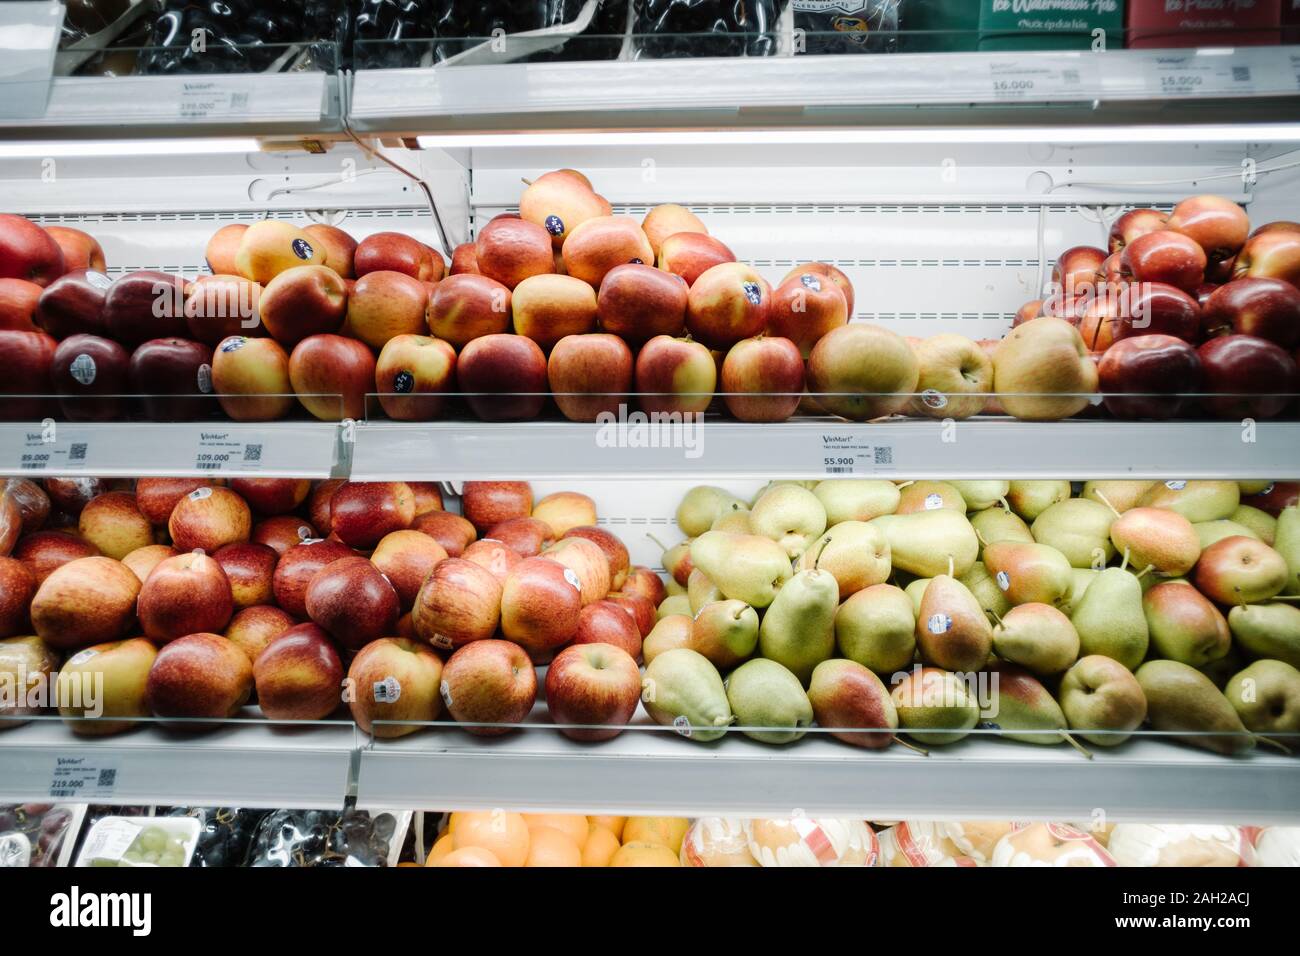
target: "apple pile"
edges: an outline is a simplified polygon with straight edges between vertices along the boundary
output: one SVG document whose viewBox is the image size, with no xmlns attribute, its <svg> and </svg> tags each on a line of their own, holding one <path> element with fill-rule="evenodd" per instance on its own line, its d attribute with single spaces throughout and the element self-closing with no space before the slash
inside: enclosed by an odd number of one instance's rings
<svg viewBox="0 0 1300 956">
<path fill-rule="evenodd" d="M 1056 261 L 1048 297 L 1025 304 L 1016 316 L 1016 328 L 1029 328 L 1045 316 L 1064 320 L 1078 328 L 1085 346 L 1098 363 L 1098 379 L 1107 411 L 1121 419 L 1170 419 L 1199 406 L 1212 416 L 1225 419 L 1277 417 L 1289 406 L 1300 387 L 1300 222 L 1271 222 L 1254 229 L 1240 205 L 1215 195 L 1201 195 L 1181 201 L 1169 215 L 1154 209 L 1136 209 L 1123 214 L 1110 229 L 1108 249 L 1080 246 L 1066 250 Z"/>
<path fill-rule="evenodd" d="M 746 736 L 774 745 L 797 741 L 814 721 L 840 741 L 866 748 L 886 748 L 902 734 L 924 747 L 956 743 L 982 722 L 1008 739 L 1044 744 L 1119 745 L 1143 724 L 1223 755 L 1243 753 L 1262 741 L 1283 747 L 1300 733 L 1300 607 L 1300 482 L 1092 481 L 1075 494 L 1069 481 L 907 481 L 844 479 L 770 484 L 748 502 L 712 485 L 690 490 L 676 514 L 686 541 L 665 550 L 663 562 L 672 579 L 645 644 L 644 706 L 653 719 L 698 742 L 718 739 L 735 723 Z"/>
</svg>

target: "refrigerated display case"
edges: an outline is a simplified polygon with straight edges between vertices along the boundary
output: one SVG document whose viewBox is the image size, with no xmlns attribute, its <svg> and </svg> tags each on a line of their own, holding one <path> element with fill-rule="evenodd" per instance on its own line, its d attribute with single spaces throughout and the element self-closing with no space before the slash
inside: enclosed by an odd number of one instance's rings
<svg viewBox="0 0 1300 956">
<path fill-rule="evenodd" d="M 220 838 L 233 856 L 351 866 L 342 834 L 366 813 L 365 862 L 425 862 L 448 812 L 610 815 L 697 821 L 669 856 L 767 865 L 801 858 L 980 866 L 1035 853 L 1010 838 L 1024 832 L 1104 862 L 1291 861 L 1300 805 L 1297 647 L 1300 283 L 1300 47 L 1256 43 L 1258 23 L 1235 46 L 1172 49 L 1131 42 L 1138 2 L 1099 26 L 1102 42 L 1042 50 L 1040 31 L 948 19 L 951 3 L 735 4 L 732 20 L 695 24 L 691 6 L 635 3 L 544 4 L 551 16 L 484 27 L 457 19 L 457 4 L 305 4 L 300 32 L 272 23 L 213 36 L 220 62 L 157 36 L 179 13 L 140 12 L 92 50 L 86 28 L 3 75 L 14 94 L 0 110 L 2 211 L 43 229 L 93 236 L 81 277 L 20 271 L 24 224 L 1 242 L 0 473 L 8 477 L 0 536 L 5 546 L 0 663 L 45 675 L 94 672 L 85 645 L 145 634 L 121 672 L 139 678 L 185 640 L 212 686 L 142 689 L 125 716 L 0 706 L 0 804 L 241 808 L 200 813 L 199 858 L 212 827 L 276 811 L 281 833 Z M 510 569 L 564 538 L 573 511 L 654 597 L 607 601 L 634 621 L 628 647 L 636 693 L 608 740 L 582 739 L 607 722 L 564 718 L 550 661 L 575 635 L 581 609 L 607 600 L 620 567 L 583 595 L 582 545 L 544 565 L 554 581 L 506 600 Z M 884 665 L 806 607 L 791 634 L 832 641 L 806 658 L 757 637 L 788 578 L 814 575 L 840 523 L 858 557 L 880 544 L 900 557 L 833 589 L 830 614 L 871 586 L 907 620 L 906 666 Z M 924 689 L 941 667 L 1042 698 L 1028 729 L 965 709 L 910 726 L 897 712 L 914 655 Z M 229 636 L 243 601 L 294 631 L 341 699 L 278 709 L 264 631 Z M 750 558 L 679 546 L 712 531 L 679 509 L 702 486 L 780 560 L 763 593 L 717 581 Z M 1063 673 L 1095 655 L 1123 671 L 1149 715 L 1106 727 L 1061 711 Z M 61 607 L 48 575 L 73 559 L 106 562 L 95 600 L 119 619 L 103 627 Z M 814 665 L 852 660 L 851 680 L 886 689 L 878 721 L 816 698 Z M 1059 666 L 1016 651 L 1012 605 L 1033 607 L 1076 641 Z M 731 657 L 692 635 L 703 608 L 726 603 L 756 631 Z M 1109 293 L 1144 282 L 1164 298 L 1096 308 L 1052 296 L 1076 271 Z M 138 598 L 159 560 L 177 561 L 194 617 Z M 1111 605 L 1135 608 L 1149 651 L 1097 653 Z M 505 669 L 524 686 L 482 691 L 447 677 L 456 654 Z M 1006 533 L 1033 549 L 1055 584 L 1018 592 L 1023 556 L 984 557 Z M 762 493 L 797 487 L 789 528 L 748 524 Z M 496 606 L 472 641 L 440 626 L 487 590 Z M 449 569 L 439 612 L 413 610 L 445 560 L 486 582 L 477 591 Z M 230 506 L 234 530 L 178 520 L 178 501 Z M 829 514 L 836 487 L 892 496 L 892 507 Z M 1149 263 L 1103 262 L 1146 234 L 1178 236 Z M 468 519 L 485 482 L 510 490 L 500 516 L 532 525 Z M 1157 548 L 1111 530 L 1133 508 L 1155 511 Z M 211 618 L 193 564 L 207 561 L 233 587 Z M 1118 588 L 1085 625 L 1071 620 L 1105 568 Z M 930 637 L 970 629 L 977 659 L 959 664 Z M 719 307 L 695 291 L 702 273 L 733 260 Z M 952 514 L 936 539 L 879 518 Z M 1152 320 L 1165 339 L 1152 375 L 1134 343 Z M 1222 563 L 1265 567 L 1227 585 L 1200 556 L 1213 547 Z M 662 682 L 687 684 L 705 699 L 677 707 L 655 699 Z M 394 336 L 431 333 L 425 354 L 383 356 Z M 810 38 L 828 8 L 867 22 Z M 760 707 L 742 705 L 738 663 L 771 662 L 749 672 Z M 1210 298 L 1235 280 L 1257 288 L 1248 304 Z M 350 530 L 337 525 L 328 501 L 348 487 Z M 1168 618 L 1197 613 L 1191 651 Z M 749 368 L 733 349 L 750 337 L 767 344 Z M 607 289 L 614 268 L 646 270 L 624 290 Z M 184 339 L 163 356 L 140 357 L 145 340 Z M 1237 708 L 1242 680 L 1273 706 Z M 112 55 L 135 66 L 102 76 L 89 66 Z M 461 552 L 497 534 L 474 572 Z M 1189 719 L 1177 703 L 1199 693 L 1208 711 Z M 564 360 L 563 334 L 595 340 Z M 1128 483 L 1126 502 L 1106 498 L 1104 482 Z M 823 512 L 805 528 L 799 508 L 811 497 Z M 792 343 L 773 331 L 779 295 Z M 7 4 L 46 19 L 54 4 Z M 1055 504 L 1067 528 L 1035 520 Z M 1231 238 L 1196 231 L 1206 217 Z"/>
</svg>

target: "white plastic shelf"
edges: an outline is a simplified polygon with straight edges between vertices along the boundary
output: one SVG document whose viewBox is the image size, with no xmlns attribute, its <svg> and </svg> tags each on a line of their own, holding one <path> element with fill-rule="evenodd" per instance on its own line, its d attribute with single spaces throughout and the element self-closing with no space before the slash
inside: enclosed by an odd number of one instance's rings
<svg viewBox="0 0 1300 956">
<path fill-rule="evenodd" d="M 619 434 L 617 427 L 554 421 L 515 423 L 441 422 L 413 424 L 373 421 L 357 425 L 350 472 L 354 480 L 416 479 L 434 475 L 443 480 L 752 477 L 764 479 L 869 476 L 913 478 L 1064 478 L 1076 480 L 1124 477 L 1238 479 L 1300 475 L 1300 422 L 1260 422 L 1248 428 L 1239 422 L 1123 422 L 1098 420 L 1028 423 L 1004 419 L 979 419 L 953 423 L 904 419 L 865 425 L 827 419 L 763 425 L 720 420 Z"/>
<path fill-rule="evenodd" d="M 0 475 L 36 477 L 47 475 L 79 475 L 137 477 L 207 475 L 222 477 L 264 476 L 303 478 L 327 478 L 333 472 L 338 455 L 339 426 L 330 423 L 310 422 L 239 423 L 215 421 L 198 423 L 113 422 L 109 423 L 57 423 L 51 427 L 40 423 L 0 424 Z"/>
<path fill-rule="evenodd" d="M 356 732 L 351 722 L 287 727 L 256 721 L 233 723 L 202 734 L 184 734 L 144 725 L 122 734 L 100 738 L 78 737 L 56 719 L 46 719 L 0 731 L 0 803 L 72 799 L 94 803 L 316 808 L 341 809 L 347 792 Z M 83 780 L 81 786 L 70 785 L 69 780 Z"/>
<path fill-rule="evenodd" d="M 504 807 L 524 812 L 569 812 L 695 816 L 705 815 L 766 816 L 802 813 L 878 819 L 972 818 L 1090 820 L 1099 809 L 1111 820 L 1265 823 L 1300 823 L 1300 759 L 1261 754 L 1229 759 L 1159 739 L 1135 740 L 1088 760 L 1064 744 L 1051 747 L 974 737 L 923 756 L 898 746 L 869 753 L 814 733 L 784 748 L 757 743 L 734 732 L 709 745 L 686 741 L 666 732 L 629 730 L 610 742 L 573 743 L 553 730 L 539 727 L 497 738 L 476 738 L 451 727 L 379 743 L 361 752 L 357 801 L 364 807 L 486 809 Z"/>
<path fill-rule="evenodd" d="M 1104 106 L 1203 104 L 1248 98 L 1293 97 L 1300 93 L 1300 52 L 1294 47 L 1211 50 L 1072 52 L 1067 51 L 711 58 L 510 64 L 357 71 L 349 115 L 353 128 L 368 131 L 515 131 L 546 128 L 624 129 L 836 124 L 859 119 L 864 111 L 936 107 L 968 112 L 971 107 L 1009 107 L 1026 121 L 1024 106 L 1077 106 L 1089 112 Z M 936 121 L 921 114 L 901 122 Z"/>
</svg>

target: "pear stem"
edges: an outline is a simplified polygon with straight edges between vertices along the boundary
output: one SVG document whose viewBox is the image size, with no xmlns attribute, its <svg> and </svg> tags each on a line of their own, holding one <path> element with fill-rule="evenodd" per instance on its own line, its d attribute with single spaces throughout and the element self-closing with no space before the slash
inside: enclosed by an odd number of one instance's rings
<svg viewBox="0 0 1300 956">
<path fill-rule="evenodd" d="M 900 490 L 916 483 L 915 480 L 909 480 L 901 483 L 897 486 Z"/>
<path fill-rule="evenodd" d="M 992 616 L 999 627 L 1003 626 L 1003 618 L 992 608 L 985 608 L 986 613 Z"/>
<path fill-rule="evenodd" d="M 987 547 L 988 543 L 983 536 L 981 532 L 977 529 L 975 529 L 976 536 L 980 543 L 981 547 Z"/>
<path fill-rule="evenodd" d="M 1068 733 L 1061 733 L 1065 740 L 1069 744 L 1080 753 L 1089 760 L 1093 759 L 1093 754 Z"/>
<path fill-rule="evenodd" d="M 1268 602 L 1287 601 L 1300 601 L 1300 595 L 1283 595 L 1279 594 L 1268 599 Z"/>
<path fill-rule="evenodd" d="M 1293 751 L 1283 743 L 1266 736 L 1261 735 L 1257 735 L 1253 737 L 1256 742 L 1268 745 L 1275 748 L 1288 756 L 1293 755 Z"/>
<path fill-rule="evenodd" d="M 1148 565 L 1140 572 L 1136 576 L 1139 580 L 1143 577 L 1148 573 L 1154 570 L 1155 565 Z"/>
<path fill-rule="evenodd" d="M 948 577 L 955 577 L 954 573 L 955 569 L 955 564 L 953 556 L 949 554 L 948 559 Z"/>
<path fill-rule="evenodd" d="M 1005 514 L 1013 514 L 1012 510 L 1005 496 L 1001 496 L 997 499 L 1001 504 Z"/>
<path fill-rule="evenodd" d="M 824 538 L 821 548 L 818 551 L 813 563 L 813 570 L 819 570 L 818 566 L 820 559 L 826 548 L 831 543 L 832 539 L 829 535 Z"/>
<path fill-rule="evenodd" d="M 907 749 L 911 750 L 925 757 L 930 756 L 930 752 L 926 749 L 906 741 L 896 735 L 892 739 L 892 741 Z"/>
<path fill-rule="evenodd" d="M 1122 570 L 1126 570 L 1127 568 L 1130 557 L 1130 549 L 1126 547 L 1124 551 L 1123 559 L 1120 568 Z"/>
<path fill-rule="evenodd" d="M 663 551 L 665 552 L 670 549 L 662 543 L 659 539 L 652 534 L 647 533 L 646 537 L 656 544 Z"/>
<path fill-rule="evenodd" d="M 1094 489 L 1094 492 L 1099 499 L 1114 513 L 1117 518 L 1121 517 L 1121 514 L 1106 497 L 1101 491 Z"/>
<path fill-rule="evenodd" d="M 523 177 L 521 177 L 521 182 L 528 186 L 532 185 L 534 181 Z"/>
</svg>

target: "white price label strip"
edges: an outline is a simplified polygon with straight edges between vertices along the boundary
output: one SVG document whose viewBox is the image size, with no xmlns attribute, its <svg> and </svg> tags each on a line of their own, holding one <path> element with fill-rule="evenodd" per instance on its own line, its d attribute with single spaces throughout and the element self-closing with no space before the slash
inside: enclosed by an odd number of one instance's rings
<svg viewBox="0 0 1300 956">
<path fill-rule="evenodd" d="M 1146 62 L 1149 91 L 1154 95 L 1166 97 L 1186 97 L 1254 94 L 1257 88 L 1254 67 L 1228 56 L 1185 55 L 1156 55 Z"/>
<path fill-rule="evenodd" d="M 88 435 L 81 431 L 57 426 L 42 427 L 38 424 L 19 432 L 17 447 L 12 454 L 17 470 L 23 472 L 61 472 L 84 469 L 89 465 L 91 444 Z"/>
<path fill-rule="evenodd" d="M 238 470 L 242 472 L 261 469 L 264 441 L 248 442 L 225 431 L 201 431 L 194 461 L 195 470 L 202 472 L 220 472 L 228 470 Z"/>
<path fill-rule="evenodd" d="M 1039 101 L 1082 98 L 1094 95 L 1097 88 L 1097 63 L 1091 59 L 1078 58 L 1054 62 L 1011 60 L 990 62 L 989 67 L 992 93 L 996 100 L 1028 100 Z"/>
<path fill-rule="evenodd" d="M 48 796 L 53 799 L 74 799 L 82 803 L 88 798 L 103 798 L 113 796 L 117 785 L 118 768 L 115 762 L 103 757 L 55 757 L 51 769 Z"/>
<path fill-rule="evenodd" d="M 250 94 L 248 90 L 231 89 L 216 81 L 195 81 L 183 83 L 180 94 L 179 115 L 187 119 L 201 119 L 217 116 L 235 116 L 248 113 Z"/>
<path fill-rule="evenodd" d="M 864 434 L 860 436 L 852 432 L 819 432 L 817 436 L 817 459 L 814 469 L 822 474 L 849 476 L 894 471 L 893 446 L 874 444 Z"/>
</svg>

